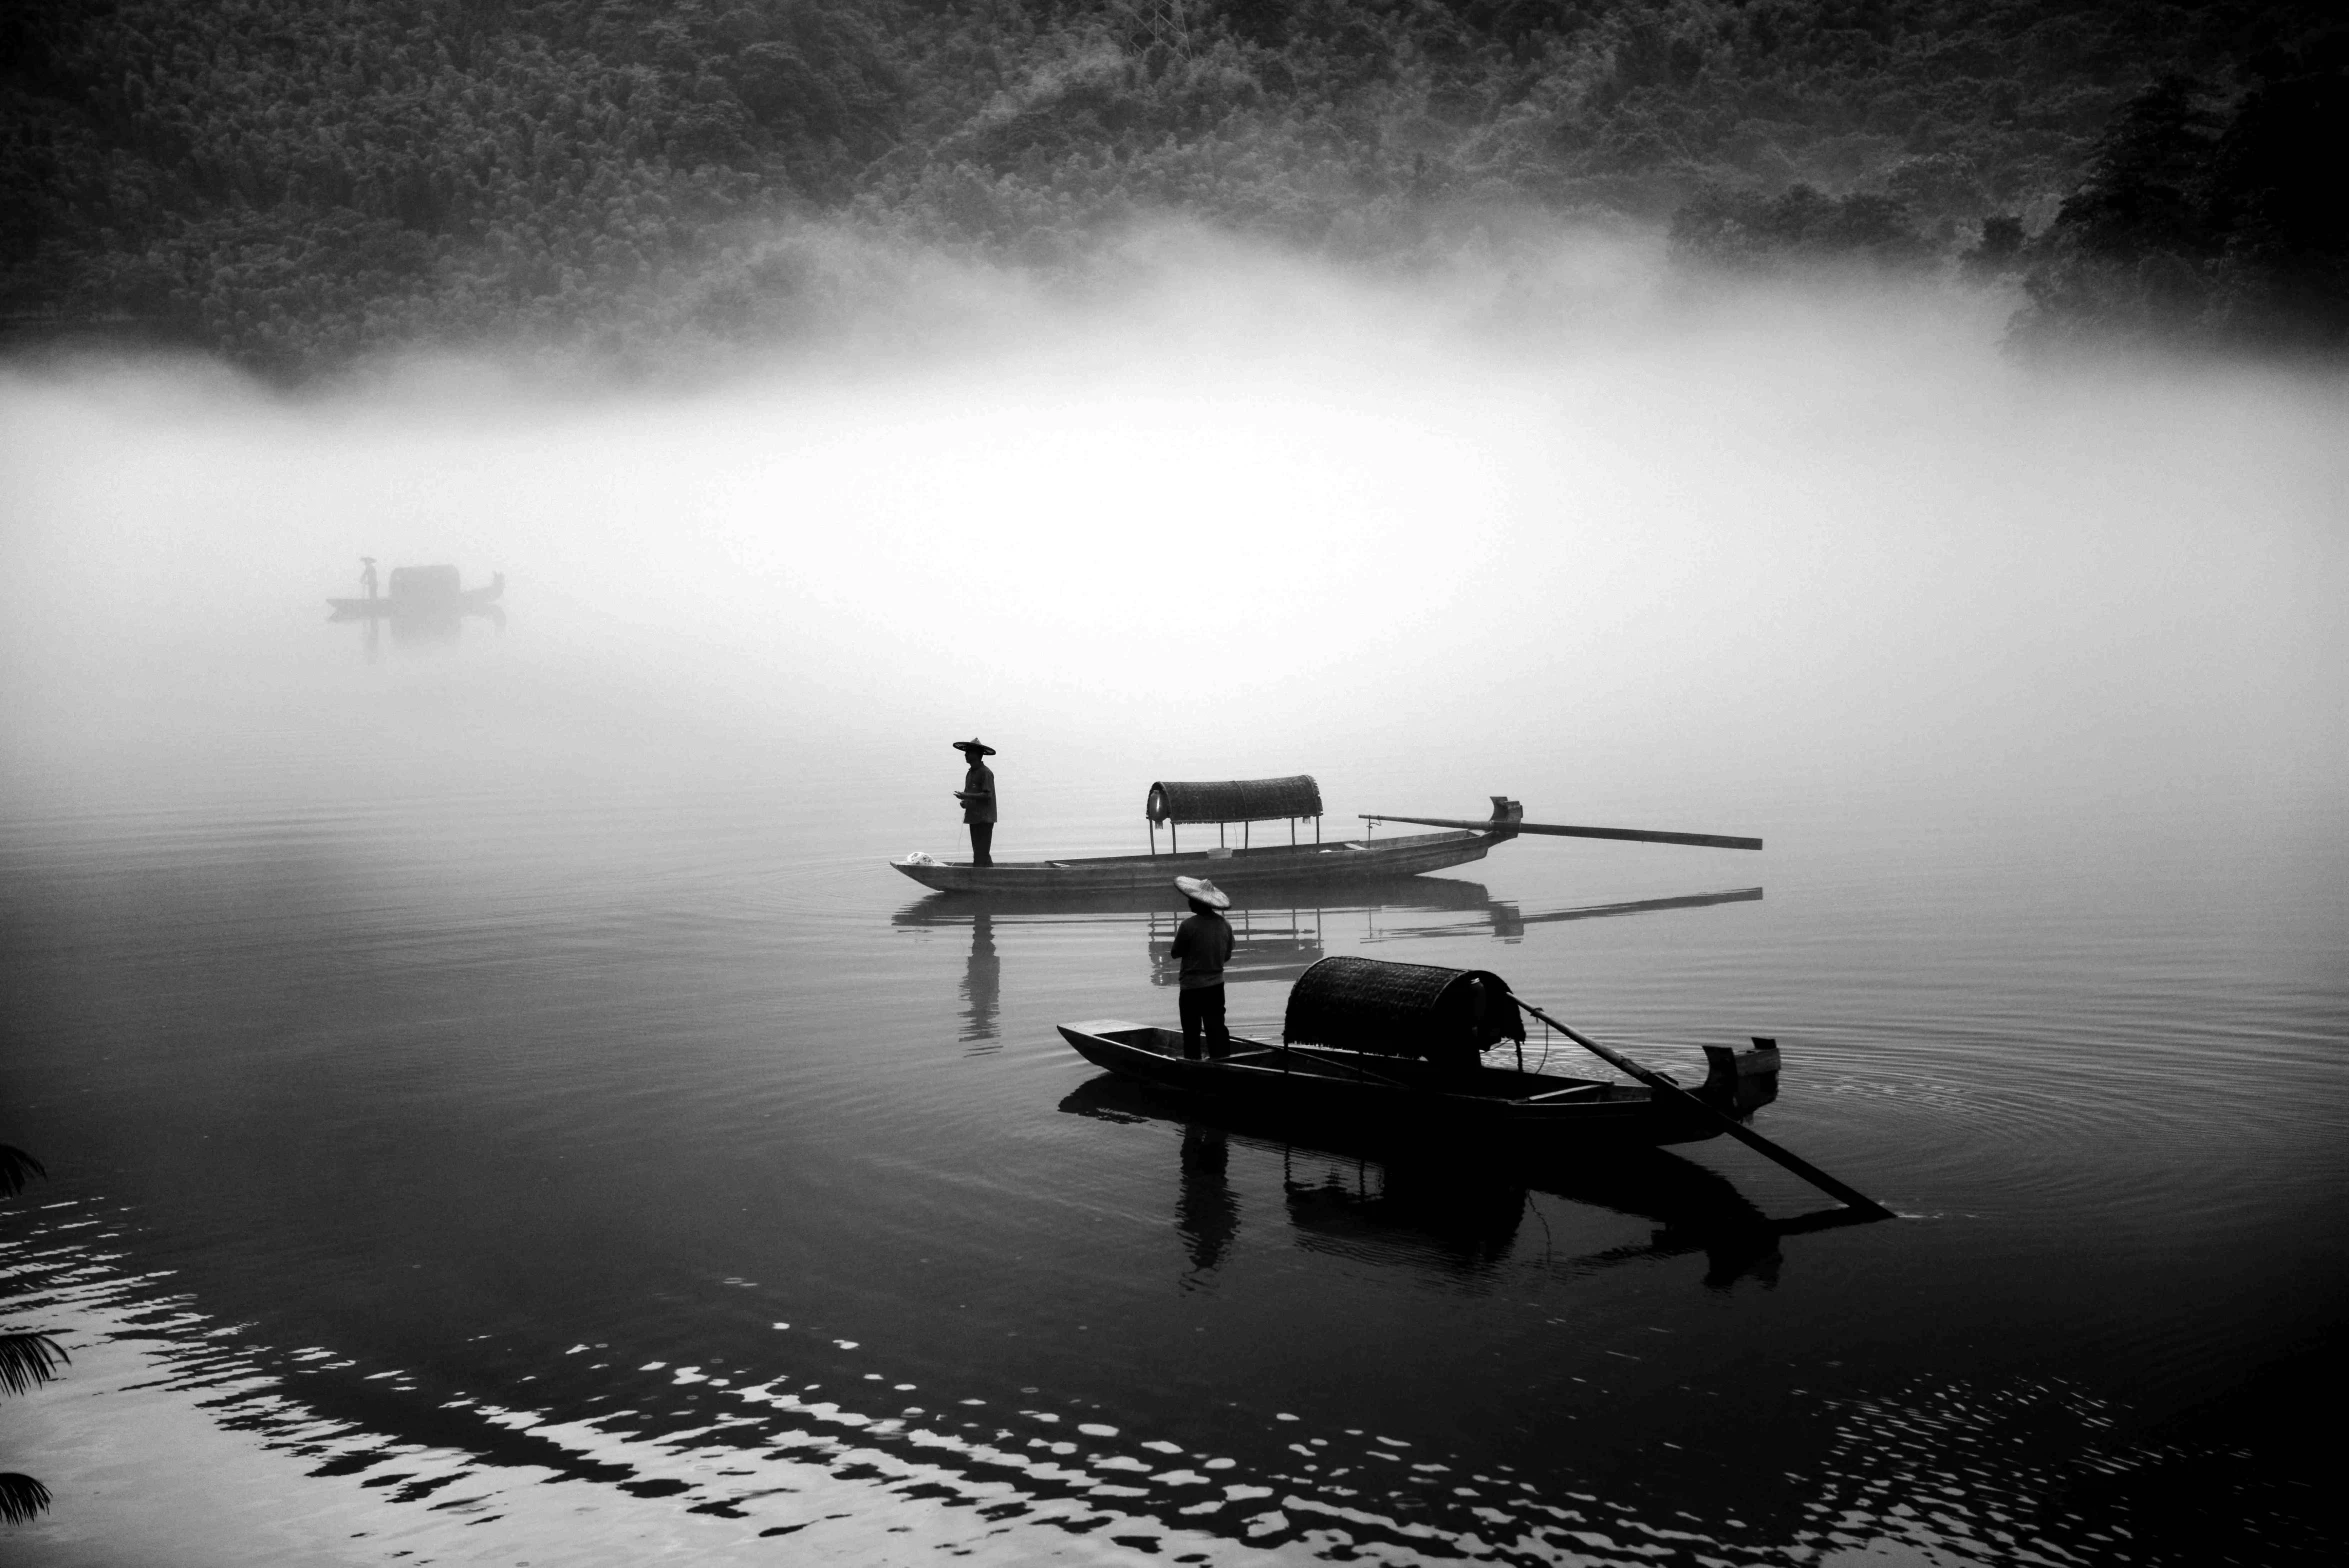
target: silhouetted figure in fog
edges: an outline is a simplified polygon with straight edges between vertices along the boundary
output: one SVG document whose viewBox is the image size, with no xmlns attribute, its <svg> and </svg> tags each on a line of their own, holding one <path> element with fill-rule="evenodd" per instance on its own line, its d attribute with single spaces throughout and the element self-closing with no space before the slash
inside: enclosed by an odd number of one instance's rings
<svg viewBox="0 0 2349 1568">
<path fill-rule="evenodd" d="M 1204 1034 L 1207 1056 L 1219 1059 L 1230 1055 L 1230 1039 L 1226 1022 L 1224 967 L 1234 950 L 1235 936 L 1220 911 L 1229 907 L 1231 899 L 1207 880 L 1179 876 L 1174 882 L 1194 913 L 1178 927 L 1170 952 L 1180 965 L 1179 1011 L 1186 1059 L 1200 1059 Z"/>
<path fill-rule="evenodd" d="M 363 566 L 362 583 L 365 598 L 371 601 L 378 597 L 378 580 L 375 559 L 371 557 L 362 557 Z"/>
<path fill-rule="evenodd" d="M 997 802 L 994 775 L 981 759 L 996 752 L 975 738 L 969 741 L 950 743 L 965 754 L 968 767 L 963 788 L 955 794 L 964 807 L 964 820 L 970 831 L 974 866 L 991 866 L 991 840 L 997 817 Z"/>
</svg>

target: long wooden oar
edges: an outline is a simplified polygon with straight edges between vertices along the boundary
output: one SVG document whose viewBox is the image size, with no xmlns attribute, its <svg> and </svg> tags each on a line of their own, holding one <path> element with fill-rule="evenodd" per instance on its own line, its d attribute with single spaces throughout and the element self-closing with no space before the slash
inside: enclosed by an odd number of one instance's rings
<svg viewBox="0 0 2349 1568">
<path fill-rule="evenodd" d="M 1380 814 L 1361 814 L 1366 821 L 1398 822 L 1486 832 L 1507 832 L 1752 850 L 1762 850 L 1764 841 L 1759 838 L 1588 826 L 1541 824 L 1500 819 L 1446 819 Z"/>
<path fill-rule="evenodd" d="M 1852 1208 L 1879 1218 L 1892 1218 L 1894 1212 L 1762 1136 L 1679 1085 L 1573 1029 L 1517 996 L 1518 1005 L 1605 1061 L 1662 1094 L 1676 1095 L 1716 1123 L 1727 1133 Z"/>
</svg>

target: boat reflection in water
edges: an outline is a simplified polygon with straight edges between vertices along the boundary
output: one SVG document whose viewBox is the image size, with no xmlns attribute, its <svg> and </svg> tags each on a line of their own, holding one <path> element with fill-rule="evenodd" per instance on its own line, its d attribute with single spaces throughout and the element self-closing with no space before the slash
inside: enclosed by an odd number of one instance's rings
<svg viewBox="0 0 2349 1568">
<path fill-rule="evenodd" d="M 1226 966 L 1226 982 L 1292 981 L 1327 954 L 1326 940 L 1333 931 L 1349 945 L 1463 936 L 1481 928 L 1499 941 L 1516 942 L 1529 926 L 1761 900 L 1762 887 L 1524 912 L 1513 902 L 1494 899 L 1483 884 L 1456 879 L 1421 876 L 1348 886 L 1344 903 L 1330 902 L 1330 886 L 1254 887 L 1235 893 L 1229 916 L 1236 943 Z M 963 1043 L 993 1041 L 1000 994 L 1001 962 L 995 945 L 999 929 L 1021 927 L 1107 934 L 1128 926 L 1139 932 L 1153 985 L 1172 987 L 1180 980 L 1171 951 L 1174 932 L 1188 911 L 1171 885 L 1162 892 L 1113 892 L 1040 898 L 934 892 L 896 912 L 891 923 L 900 928 L 933 929 L 966 926 L 971 930 L 970 955 L 963 984 Z"/>
<path fill-rule="evenodd" d="M 1349 924 L 1358 916 L 1363 924 L 1352 938 L 1364 944 L 1420 938 L 1450 938 L 1473 929 L 1455 921 L 1394 924 L 1391 916 L 1431 908 L 1448 912 L 1467 910 L 1482 916 L 1494 939 L 1519 942 L 1527 926 L 1760 900 L 1764 891 L 1758 887 L 1699 894 L 1571 907 L 1527 915 L 1514 903 L 1492 899 L 1480 884 L 1422 877 L 1407 881 L 1443 890 L 1433 898 L 1414 885 L 1418 903 L 1369 904 L 1333 909 L 1320 907 L 1252 908 L 1235 905 L 1230 914 L 1236 945 L 1225 969 L 1226 984 L 1269 980 L 1294 981 L 1325 955 L 1326 924 L 1334 917 Z M 1178 986 L 1181 968 L 1172 951 L 1174 934 L 1186 912 L 1153 910 L 1148 923 L 1154 985 Z"/>
<path fill-rule="evenodd" d="M 1782 1263 L 1781 1238 L 1873 1222 L 1873 1218 L 1841 1205 L 1782 1220 L 1768 1217 L 1721 1174 L 1661 1148 L 1617 1146 L 1579 1157 L 1517 1155 L 1480 1146 L 1418 1145 L 1404 1150 L 1317 1133 L 1312 1143 L 1293 1142 L 1277 1127 L 1189 1101 L 1113 1074 L 1103 1074 L 1077 1087 L 1059 1105 L 1067 1113 L 1120 1123 L 1161 1122 L 1182 1127 L 1175 1221 L 1191 1265 L 1182 1282 L 1194 1290 L 1221 1261 L 1238 1235 L 1241 1210 L 1228 1178 L 1228 1150 L 1233 1142 L 1280 1156 L 1284 1210 L 1297 1245 L 1309 1250 L 1478 1280 L 1518 1257 L 1532 1200 L 1537 1193 L 1658 1222 L 1648 1242 L 1538 1261 L 1546 1269 L 1573 1274 L 1700 1253 L 1706 1258 L 1705 1287 L 1724 1291 L 1744 1278 L 1774 1285 Z M 1533 1227 L 1546 1250 L 1546 1225 Z"/>
<path fill-rule="evenodd" d="M 362 642 L 366 663 L 376 663 L 381 657 L 384 630 L 388 625 L 390 642 L 396 649 L 417 650 L 444 647 L 460 640 L 466 618 L 485 619 L 500 634 L 507 627 L 504 607 L 492 604 L 446 614 L 419 614 L 395 616 L 362 616 L 330 615 L 329 621 L 358 620 L 362 627 Z"/>
<path fill-rule="evenodd" d="M 1325 955 L 1321 910 L 1258 911 L 1235 908 L 1230 914 L 1235 946 L 1224 967 L 1227 985 L 1268 980 L 1293 981 Z M 1173 952 L 1174 938 L 1185 912 L 1152 913 L 1147 927 L 1152 983 L 1166 988 L 1180 982 L 1180 961 Z"/>
<path fill-rule="evenodd" d="M 1128 929 L 1140 935 L 1153 984 L 1172 985 L 1180 977 L 1170 955 L 1173 932 L 1187 912 L 1171 883 L 1162 891 L 1120 891 L 1022 897 L 934 892 L 895 912 L 891 924 L 902 929 L 968 928 L 972 937 L 963 980 L 960 1041 L 979 1054 L 996 1049 L 1002 966 L 996 943 L 999 932 L 1016 928 L 1048 935 L 1111 938 Z M 1504 922 L 1519 921 L 1513 906 L 1496 904 L 1482 885 L 1448 879 L 1411 877 L 1346 889 L 1353 897 L 1343 906 L 1322 907 L 1312 900 L 1330 897 L 1329 887 L 1258 887 L 1236 896 L 1230 915 L 1236 947 L 1227 965 L 1227 983 L 1267 980 L 1291 981 L 1322 956 L 1324 924 L 1333 918 L 1375 921 L 1382 909 L 1432 914 L 1463 911 L 1484 915 L 1498 933 Z"/>
</svg>

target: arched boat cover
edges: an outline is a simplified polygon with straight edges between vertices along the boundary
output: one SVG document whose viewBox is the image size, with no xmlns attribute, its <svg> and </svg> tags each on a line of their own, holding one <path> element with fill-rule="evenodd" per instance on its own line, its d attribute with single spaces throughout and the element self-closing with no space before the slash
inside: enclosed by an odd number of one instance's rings
<svg viewBox="0 0 2349 1568">
<path fill-rule="evenodd" d="M 1151 824 L 1220 823 L 1322 816 L 1323 809 L 1317 782 L 1309 774 L 1282 778 L 1207 782 L 1153 782 L 1146 799 L 1146 815 Z"/>
<path fill-rule="evenodd" d="M 1524 1020 L 1505 980 L 1493 973 L 1341 956 L 1322 959 L 1296 980 L 1288 1001 L 1283 1034 L 1284 1043 L 1308 1043 L 1391 1056 L 1468 1059 L 1505 1039 L 1524 1041 Z"/>
<path fill-rule="evenodd" d="M 435 565 L 431 566 L 393 568 L 389 576 L 388 592 L 391 598 L 406 600 L 455 600 L 461 596 L 459 571 L 454 565 Z"/>
</svg>

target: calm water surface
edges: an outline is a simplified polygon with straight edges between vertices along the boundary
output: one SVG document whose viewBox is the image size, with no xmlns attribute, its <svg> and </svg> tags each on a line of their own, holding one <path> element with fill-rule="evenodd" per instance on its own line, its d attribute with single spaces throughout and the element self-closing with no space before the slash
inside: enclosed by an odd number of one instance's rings
<svg viewBox="0 0 2349 1568">
<path fill-rule="evenodd" d="M 58 1506 L 10 1541 L 25 1562 L 638 1561 L 661 1549 L 722 1561 L 1105 1560 L 2035 1564 L 2317 1560 L 2341 1545 L 2310 1453 L 2275 1422 L 2337 1371 L 2344 1264 L 2345 819 L 2326 719 L 2295 699 L 2138 731 L 2045 722 L 2045 693 L 1938 716 L 1922 682 L 1899 723 L 1823 754 L 1817 692 L 1776 695 L 1793 740 L 1693 770 L 1651 732 L 1585 716 L 1512 740 L 1515 708 L 1352 707 L 1316 725 L 1238 718 L 1228 763 L 1194 724 L 1181 751 L 1132 744 L 1140 720 L 1071 696 L 1069 733 L 1004 746 L 1005 854 L 1134 848 L 1151 777 L 1315 770 L 1335 812 L 1463 812 L 1505 790 L 1541 817 L 1766 835 L 1763 855 L 1529 839 L 1437 879 L 1243 909 L 1234 1026 L 1275 1030 L 1290 978 L 1327 953 L 1489 967 L 1582 1028 L 1671 1070 L 1701 1072 L 1700 1045 L 1776 1035 L 1788 1068 L 1760 1128 L 1899 1210 L 1897 1223 L 1834 1226 L 1815 1193 L 1731 1143 L 1544 1165 L 1285 1142 L 1274 1129 L 1204 1122 L 1095 1073 L 1052 1029 L 1078 1017 L 1171 1021 L 1168 907 L 1019 908 L 927 895 L 882 863 L 912 847 L 954 850 L 952 735 L 996 731 L 980 706 L 858 723 L 859 681 L 829 672 L 829 720 L 719 722 L 623 691 L 528 680 L 624 629 L 529 587 L 512 556 L 511 621 L 436 647 L 381 647 L 258 592 L 240 625 L 17 633 L 15 699 L 32 711 L 37 662 L 91 705 L 48 726 L 66 760 L 15 744 L 0 842 L 5 1128 L 50 1166 L 7 1218 L 8 1325 L 62 1328 L 77 1359 L 62 1381 L 7 1406 L 7 1461 L 51 1483 Z M 1978 580 L 1938 542 L 1919 556 L 1920 606 L 1961 621 Z M 2153 658 L 2098 678 L 2107 712 L 2164 711 L 2171 667 Z M 2067 610 L 2042 603 L 1985 629 L 1971 656 L 2002 670 Z M 2338 650 L 2288 615 L 2249 665 Z M 2106 612 L 2140 651 L 2175 622 L 2161 600 Z M 2286 526 L 2265 571 L 2338 568 Z"/>
</svg>

